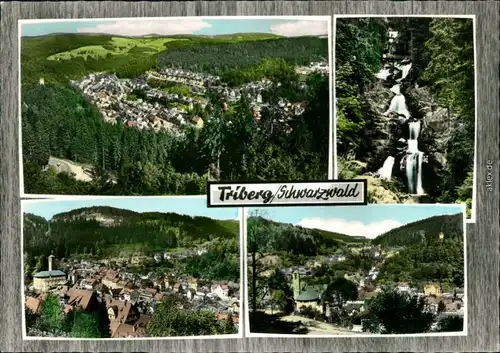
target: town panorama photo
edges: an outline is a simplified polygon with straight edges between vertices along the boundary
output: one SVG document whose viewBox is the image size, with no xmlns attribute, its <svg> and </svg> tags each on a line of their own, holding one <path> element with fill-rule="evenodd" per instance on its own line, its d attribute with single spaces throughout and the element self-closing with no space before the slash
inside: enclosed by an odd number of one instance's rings
<svg viewBox="0 0 500 353">
<path fill-rule="evenodd" d="M 22 160 L 22 195 L 186 195 L 205 194 L 207 181 L 323 180 L 328 178 L 328 157 L 331 152 L 330 115 L 331 106 L 329 49 L 330 17 L 183 18 L 60 20 L 20 21 L 20 56 Z"/>
</svg>

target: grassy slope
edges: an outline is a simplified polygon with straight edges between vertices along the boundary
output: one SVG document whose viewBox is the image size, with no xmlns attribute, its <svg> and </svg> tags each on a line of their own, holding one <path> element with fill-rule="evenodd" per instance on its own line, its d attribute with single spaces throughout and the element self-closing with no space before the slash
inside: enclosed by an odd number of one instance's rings
<svg viewBox="0 0 500 353">
<path fill-rule="evenodd" d="M 94 45 L 84 46 L 70 50 L 53 54 L 46 58 L 49 60 L 68 60 L 74 57 L 82 57 L 86 59 L 89 57 L 104 57 L 108 54 L 115 55 L 124 55 L 130 52 L 131 49 L 136 48 L 142 48 L 145 54 L 152 54 L 160 52 L 166 49 L 168 42 L 179 40 L 186 40 L 188 39 L 170 38 L 132 38 L 112 37 L 108 44 L 100 45 Z"/>
</svg>

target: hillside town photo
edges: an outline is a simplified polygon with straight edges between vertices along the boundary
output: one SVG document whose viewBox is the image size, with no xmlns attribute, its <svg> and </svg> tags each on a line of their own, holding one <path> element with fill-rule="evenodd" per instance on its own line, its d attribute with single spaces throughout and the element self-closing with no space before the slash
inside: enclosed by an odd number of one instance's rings
<svg viewBox="0 0 500 353">
<path fill-rule="evenodd" d="M 368 180 L 369 203 L 463 203 L 467 205 L 467 217 L 474 220 L 474 187 L 476 102 L 474 23 L 474 16 L 448 17 L 399 16 L 345 17 L 335 17 L 335 52 L 336 142 L 339 179 L 363 178 Z"/>
<path fill-rule="evenodd" d="M 240 312 L 240 231 L 238 209 L 207 209 L 205 197 L 162 197 L 158 198 L 127 198 L 23 201 L 23 263 L 25 332 L 26 338 L 147 338 L 209 336 L 238 337 Z"/>
<path fill-rule="evenodd" d="M 21 70 L 22 162 L 24 195 L 205 195 L 207 181 L 216 180 L 234 181 L 289 180 L 322 180 L 328 178 L 328 161 L 332 140 L 330 132 L 331 109 L 329 49 L 330 17 L 311 17 L 291 18 L 274 17 L 250 18 L 168 18 L 21 22 Z"/>
<path fill-rule="evenodd" d="M 365 206 L 258 208 L 248 211 L 246 237 L 246 285 L 248 289 L 249 335 L 290 335 L 331 336 L 433 334 L 463 335 L 466 331 L 467 300 L 465 282 L 465 226 L 465 205 L 369 205 Z"/>
</svg>

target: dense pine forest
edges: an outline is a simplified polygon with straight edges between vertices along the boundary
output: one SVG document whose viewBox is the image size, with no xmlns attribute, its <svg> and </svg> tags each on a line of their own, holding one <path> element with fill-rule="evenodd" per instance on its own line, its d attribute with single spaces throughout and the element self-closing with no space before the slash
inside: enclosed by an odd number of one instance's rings
<svg viewBox="0 0 500 353">
<path fill-rule="evenodd" d="M 295 72 L 295 67 L 328 57 L 328 42 L 326 38 L 291 38 L 254 34 L 236 36 L 171 38 L 161 47 L 142 47 L 138 44 L 127 51 L 112 46 L 118 39 L 103 35 L 53 35 L 22 39 L 22 132 L 25 193 L 49 194 L 156 195 L 205 193 L 207 179 L 216 177 L 221 180 L 315 180 L 327 178 L 328 161 L 329 92 L 328 77 L 317 74 L 302 77 Z M 263 78 L 270 78 L 277 84 L 262 93 L 264 101 L 270 102 L 270 108 L 262 111 L 260 121 L 256 122 L 245 95 L 225 112 L 220 94 L 212 89 L 206 94 L 210 104 L 200 114 L 206 119 L 203 128 L 186 127 L 181 135 L 165 132 L 155 132 L 104 122 L 99 112 L 69 81 L 94 72 L 107 72 L 116 74 L 120 78 L 138 77 L 147 71 L 167 66 L 207 73 L 217 73 L 229 85 L 238 85 Z M 50 157 L 67 160 L 88 168 L 92 182 L 77 180 L 67 173 L 57 173 L 47 166 Z M 283 118 L 277 104 L 279 97 L 305 103 L 305 112 L 284 125 L 277 121 Z M 118 53 L 92 56 L 81 50 L 75 54 L 72 50 L 91 46 L 102 46 L 103 50 L 116 49 Z M 55 60 L 54 56 L 66 52 L 73 53 Z M 36 84 L 41 76 L 46 84 Z"/>
<path fill-rule="evenodd" d="M 463 215 L 459 213 L 454 215 L 444 215 L 431 217 L 418 221 L 406 224 L 405 225 L 391 230 L 379 236 L 372 241 L 373 244 L 389 247 L 406 246 L 420 243 L 425 240 L 428 241 L 437 240 L 439 235 L 441 232 L 448 238 L 462 237 L 464 232 Z"/>
<path fill-rule="evenodd" d="M 377 203 L 418 202 L 465 203 L 470 216 L 472 204 L 474 155 L 475 113 L 473 27 L 472 19 L 432 18 L 392 18 L 337 19 L 336 42 L 337 151 L 339 156 L 339 178 L 350 178 L 361 176 L 369 179 L 370 202 Z"/>
<path fill-rule="evenodd" d="M 47 256 L 53 255 L 60 259 L 69 258 L 121 259 L 127 261 L 134 256 L 143 256 L 151 258 L 156 253 L 193 251 L 198 248 L 206 250 L 206 252 L 190 256 L 185 259 L 162 265 L 179 268 L 180 273 L 217 280 L 222 279 L 239 281 L 239 225 L 238 221 L 218 220 L 205 217 L 193 217 L 171 213 L 138 213 L 127 210 L 99 206 L 79 209 L 66 213 L 57 214 L 50 220 L 31 214 L 24 214 L 24 233 L 25 273 L 30 275 L 43 269 L 47 262 Z"/>
<path fill-rule="evenodd" d="M 192 71 L 200 71 L 222 76 L 222 80 L 233 86 L 237 86 L 247 82 L 259 80 L 263 77 L 259 68 L 263 60 L 269 57 L 271 52 L 273 58 L 298 65 L 307 65 L 311 62 L 321 61 L 328 51 L 328 44 L 326 38 L 310 37 L 286 38 L 275 37 L 277 38 L 255 41 L 246 41 L 238 44 L 230 43 L 219 43 L 206 40 L 207 46 L 199 45 L 193 45 L 193 41 L 176 41 L 174 49 L 170 43 L 168 50 L 159 56 L 159 64 L 163 66 L 180 67 Z"/>
<path fill-rule="evenodd" d="M 285 255 L 293 254 L 299 256 L 308 256 L 327 255 L 336 251 L 339 247 L 361 245 L 369 241 L 362 236 L 358 237 L 353 237 L 343 234 L 330 232 L 322 230 L 305 228 L 298 226 L 276 222 L 258 216 L 250 218 L 251 229 L 258 238 L 259 251 L 267 253 L 279 253 Z"/>
</svg>

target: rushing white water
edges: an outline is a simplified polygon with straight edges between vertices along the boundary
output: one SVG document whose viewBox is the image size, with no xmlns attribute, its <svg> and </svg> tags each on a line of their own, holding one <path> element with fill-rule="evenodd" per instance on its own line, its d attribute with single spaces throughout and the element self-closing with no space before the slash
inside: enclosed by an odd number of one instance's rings
<svg viewBox="0 0 500 353">
<path fill-rule="evenodd" d="M 401 94 L 400 88 L 400 84 L 397 84 L 395 85 L 390 89 L 393 93 L 397 95 Z"/>
<path fill-rule="evenodd" d="M 402 77 L 396 80 L 398 82 L 399 82 L 406 78 L 412 66 L 411 61 L 410 63 L 402 65 L 395 65 L 396 68 L 402 72 Z"/>
<path fill-rule="evenodd" d="M 422 184 L 422 164 L 425 157 L 423 152 L 419 151 L 418 146 L 418 138 L 420 133 L 421 125 L 421 121 L 409 122 L 409 136 L 407 143 L 406 157 L 401 160 L 402 163 L 401 168 L 405 167 L 406 173 L 408 190 L 410 194 L 425 195 Z M 394 97 L 392 98 L 388 110 L 382 114 L 386 115 L 393 113 L 397 114 L 402 122 L 408 121 L 411 116 L 407 106 L 405 97 L 401 91 L 401 86 L 400 82 L 407 78 L 412 68 L 412 62 L 398 63 L 387 63 L 388 55 L 384 54 L 382 56 L 386 64 L 381 69 L 375 76 L 381 80 L 387 80 L 392 77 L 394 80 L 391 66 L 401 72 L 401 77 L 395 80 L 398 83 L 391 87 L 390 91 L 394 93 Z M 383 166 L 378 171 L 380 178 L 390 180 L 392 177 L 392 173 L 395 161 L 395 157 L 389 156 L 384 162 Z M 389 45 L 396 40 L 399 35 L 398 31 L 389 30 L 387 34 Z"/>
<path fill-rule="evenodd" d="M 385 160 L 385 161 L 382 167 L 383 168 L 380 168 L 378 172 L 380 176 L 381 179 L 391 180 L 393 167 L 395 161 L 394 157 L 390 156 Z"/>
<path fill-rule="evenodd" d="M 406 102 L 404 95 L 400 94 L 396 94 L 392 99 L 389 108 L 384 114 L 384 115 L 388 115 L 389 113 L 393 112 L 400 116 L 404 116 L 407 120 L 410 116 L 410 113 L 407 107 Z"/>
<path fill-rule="evenodd" d="M 418 138 L 420 133 L 421 121 L 417 121 L 415 122 L 409 122 L 409 138 L 407 142 L 408 146 L 406 160 L 406 172 L 408 188 L 410 193 L 420 195 L 425 194 L 422 185 L 422 170 L 423 152 L 418 150 Z"/>
<path fill-rule="evenodd" d="M 390 70 L 388 69 L 382 69 L 375 75 L 378 79 L 385 80 L 386 80 L 390 74 Z"/>
</svg>

